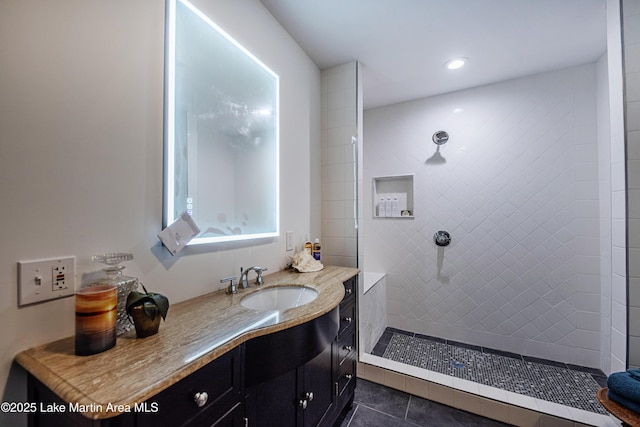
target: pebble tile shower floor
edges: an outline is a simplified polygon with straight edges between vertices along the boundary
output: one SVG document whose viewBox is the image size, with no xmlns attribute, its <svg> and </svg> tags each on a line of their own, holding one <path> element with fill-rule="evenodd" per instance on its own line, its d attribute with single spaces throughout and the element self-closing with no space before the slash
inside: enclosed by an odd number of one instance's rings
<svg viewBox="0 0 640 427">
<path fill-rule="evenodd" d="M 578 367 L 573 369 L 561 363 L 525 357 L 515 354 L 458 343 L 447 342 L 441 339 L 414 334 L 388 328 L 374 349 L 374 353 L 388 359 L 448 375 L 532 397 L 600 414 L 608 414 L 596 399 L 596 392 L 607 381 L 602 371 Z"/>
</svg>

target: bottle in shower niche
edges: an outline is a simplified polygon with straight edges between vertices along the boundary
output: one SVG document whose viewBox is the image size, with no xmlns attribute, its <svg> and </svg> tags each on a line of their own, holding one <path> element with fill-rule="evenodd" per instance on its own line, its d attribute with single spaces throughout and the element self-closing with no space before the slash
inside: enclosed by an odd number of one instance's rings
<svg viewBox="0 0 640 427">
<path fill-rule="evenodd" d="M 391 206 L 392 204 L 392 215 L 390 216 L 396 217 L 400 217 L 399 200 L 397 196 L 395 194 L 392 199 Z"/>
<path fill-rule="evenodd" d="M 321 260 L 321 247 L 319 238 L 316 238 L 314 243 L 313 246 L 313 258 L 319 261 Z"/>
<path fill-rule="evenodd" d="M 388 217 L 392 217 L 393 215 L 392 203 L 392 199 L 391 196 L 387 196 L 385 202 L 385 216 Z"/>
<path fill-rule="evenodd" d="M 378 216 L 381 217 L 385 217 L 386 215 L 386 199 L 384 196 L 380 196 L 378 206 Z"/>
</svg>

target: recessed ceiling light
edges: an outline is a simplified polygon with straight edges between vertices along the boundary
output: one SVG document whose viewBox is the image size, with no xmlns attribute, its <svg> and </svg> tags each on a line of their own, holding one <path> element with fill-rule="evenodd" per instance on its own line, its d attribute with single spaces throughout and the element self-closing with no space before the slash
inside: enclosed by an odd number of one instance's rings
<svg viewBox="0 0 640 427">
<path fill-rule="evenodd" d="M 452 70 L 458 69 L 464 66 L 469 60 L 468 58 L 460 57 L 459 58 L 455 58 L 448 61 L 443 65 L 447 68 L 447 69 Z"/>
</svg>

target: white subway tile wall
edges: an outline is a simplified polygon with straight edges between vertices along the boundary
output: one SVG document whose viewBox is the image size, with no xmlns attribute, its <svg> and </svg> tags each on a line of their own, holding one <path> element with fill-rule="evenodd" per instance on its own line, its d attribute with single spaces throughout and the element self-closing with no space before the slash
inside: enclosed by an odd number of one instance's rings
<svg viewBox="0 0 640 427">
<path fill-rule="evenodd" d="M 321 163 L 322 173 L 322 262 L 326 264 L 353 267 L 358 266 L 357 233 L 355 225 L 356 212 L 355 208 L 356 196 L 355 192 L 357 164 L 356 152 L 353 147 L 352 138 L 357 137 L 358 115 L 357 109 L 358 83 L 358 63 L 352 62 L 322 71 L 322 119 L 321 124 L 322 141 L 321 145 L 322 155 Z"/>
</svg>

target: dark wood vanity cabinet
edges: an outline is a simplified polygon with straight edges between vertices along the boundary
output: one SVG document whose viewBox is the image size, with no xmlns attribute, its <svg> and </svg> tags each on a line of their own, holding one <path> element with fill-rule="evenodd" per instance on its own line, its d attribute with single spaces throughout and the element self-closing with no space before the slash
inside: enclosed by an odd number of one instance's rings
<svg viewBox="0 0 640 427">
<path fill-rule="evenodd" d="M 29 416 L 29 426 L 63 427 L 76 426 L 142 427 L 185 426 L 249 427 L 259 426 L 299 427 L 333 426 L 352 403 L 356 383 L 357 347 L 357 276 L 344 282 L 345 295 L 339 306 L 318 318 L 288 329 L 251 339 L 199 369 L 153 397 L 142 405 L 148 412 L 125 413 L 112 418 L 92 420 L 77 413 L 50 414 L 37 412 Z M 68 405 L 29 373 L 28 378 L 29 401 L 45 404 L 54 403 Z"/>
<path fill-rule="evenodd" d="M 247 426 L 300 427 L 333 426 L 343 412 L 352 405 L 356 382 L 357 344 L 357 277 L 344 281 L 345 295 L 338 308 L 338 327 L 335 336 L 322 352 L 301 366 L 269 380 L 248 387 L 246 398 Z M 292 346 L 299 344 L 294 341 L 288 344 Z"/>
</svg>

